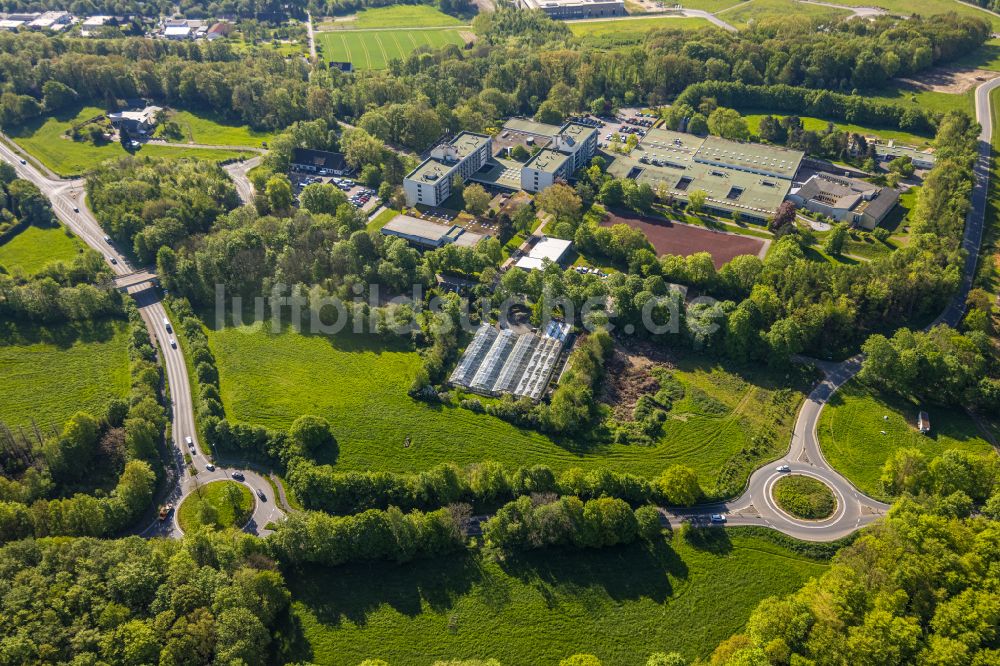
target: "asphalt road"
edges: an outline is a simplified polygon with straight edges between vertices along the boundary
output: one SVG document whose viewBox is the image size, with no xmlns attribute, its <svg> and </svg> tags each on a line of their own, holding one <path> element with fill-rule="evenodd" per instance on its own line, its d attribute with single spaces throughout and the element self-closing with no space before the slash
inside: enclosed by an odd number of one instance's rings
<svg viewBox="0 0 1000 666">
<path fill-rule="evenodd" d="M 258 156 L 251 159 L 227 164 L 223 168 L 234 182 L 239 196 L 243 203 L 252 203 L 255 193 L 254 188 L 248 176 L 248 172 L 260 164 L 261 158 L 262 157 Z"/>
<path fill-rule="evenodd" d="M 200 448 L 194 420 L 193 405 L 187 369 L 181 348 L 170 344 L 175 335 L 166 329 L 167 314 L 161 302 L 158 289 L 142 285 L 127 289 L 136 301 L 144 321 L 157 345 L 170 389 L 174 464 L 171 474 L 173 483 L 166 500 L 177 505 L 182 497 L 193 489 L 196 482 L 182 461 L 185 437 L 191 437 L 195 444 L 193 459 L 199 482 L 225 473 L 220 469 L 213 475 L 204 469 L 206 458 Z M 108 258 L 110 268 L 118 276 L 128 275 L 136 270 L 119 250 L 104 240 L 106 235 L 86 204 L 83 179 L 59 180 L 45 175 L 30 162 L 22 164 L 22 158 L 7 145 L 0 141 L 0 157 L 14 166 L 18 176 L 34 183 L 50 200 L 57 217 L 88 245 Z M 257 501 L 252 519 L 246 530 L 256 534 L 268 533 L 264 526 L 283 515 L 275 506 L 270 487 L 266 480 L 251 470 L 242 470 L 250 483 L 264 491 L 269 501 Z M 156 521 L 141 534 L 175 533 L 178 529 L 167 521 Z"/>
<path fill-rule="evenodd" d="M 884 515 L 890 506 L 863 495 L 851 483 L 830 467 L 823 456 L 815 430 L 822 409 L 836 390 L 858 372 L 863 358 L 859 355 L 840 363 L 816 363 L 827 377 L 810 393 L 798 414 L 788 455 L 755 471 L 750 477 L 745 493 L 733 501 L 684 509 L 662 509 L 667 521 L 709 522 L 711 514 L 721 514 L 729 525 L 763 525 L 804 540 L 829 541 L 843 537 Z M 235 469 L 220 467 L 212 471 L 205 469 L 206 459 L 197 441 L 187 369 L 180 349 L 168 343 L 173 336 L 165 327 L 166 314 L 155 291 L 136 286 L 129 290 L 135 297 L 147 326 L 159 345 L 171 389 L 175 466 L 180 481 L 173 484 L 170 499 L 176 504 L 199 484 L 229 477 Z M 979 140 L 979 153 L 974 169 L 974 186 L 962 244 L 967 253 L 961 288 L 937 321 L 955 325 L 960 321 L 976 269 L 983 231 L 989 180 L 992 128 L 989 93 L 1000 84 L 1000 77 L 979 86 L 976 91 L 976 116 L 982 128 Z M 0 142 L 0 157 L 14 165 L 19 176 L 35 183 L 50 199 L 57 216 L 91 247 L 118 261 L 110 266 L 118 276 L 135 272 L 122 255 L 106 243 L 100 226 L 85 204 L 82 180 L 58 180 L 45 175 L 29 163 L 22 165 L 20 156 Z M 838 500 L 833 516 L 821 521 L 799 521 L 781 510 L 772 499 L 772 486 L 784 473 L 807 475 L 827 483 Z M 255 472 L 244 469 L 245 482 L 255 491 L 261 489 L 269 499 L 257 502 L 247 530 L 256 534 L 267 534 L 266 524 L 283 517 L 266 479 Z M 258 158 L 227 167 L 244 201 L 252 199 L 253 191 L 246 174 Z M 154 523 L 141 532 L 145 535 L 176 535 L 180 532 L 175 520 Z M 192 476 L 183 461 L 183 451 L 189 450 L 198 476 Z M 186 436 L 194 441 L 190 450 L 184 446 Z M 788 465 L 789 472 L 778 472 L 779 465 Z"/>
<path fill-rule="evenodd" d="M 823 408 L 837 389 L 856 375 L 864 358 L 861 354 L 839 363 L 813 362 L 825 373 L 825 379 L 816 386 L 803 404 L 797 418 L 789 451 L 784 458 L 758 469 L 751 475 L 745 493 L 733 501 L 684 509 L 663 509 L 663 514 L 669 522 L 686 520 L 698 523 L 709 523 L 711 513 L 724 516 L 728 525 L 765 525 L 802 540 L 829 541 L 843 537 L 883 516 L 890 506 L 866 496 L 830 466 L 823 456 L 816 432 L 817 423 Z M 955 327 L 964 315 L 966 299 L 975 277 L 984 226 L 989 185 L 992 127 L 989 93 L 1000 85 L 1000 77 L 979 85 L 976 91 L 976 117 L 982 128 L 979 138 L 977 159 L 974 168 L 974 184 L 970 209 L 967 216 L 962 245 L 967 254 L 963 268 L 961 287 L 932 326 L 942 322 Z M 806 521 L 793 518 L 778 507 L 772 496 L 772 488 L 777 479 L 789 472 L 813 477 L 826 483 L 837 499 L 837 508 L 831 517 L 822 521 Z M 780 465 L 788 465 L 791 472 L 776 471 Z"/>
</svg>

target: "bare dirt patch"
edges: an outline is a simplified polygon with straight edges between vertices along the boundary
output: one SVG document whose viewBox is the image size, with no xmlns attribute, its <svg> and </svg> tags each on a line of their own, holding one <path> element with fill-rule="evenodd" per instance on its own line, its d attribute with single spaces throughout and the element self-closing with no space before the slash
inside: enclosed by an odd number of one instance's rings
<svg viewBox="0 0 1000 666">
<path fill-rule="evenodd" d="M 926 71 L 915 77 L 899 79 L 907 84 L 919 90 L 956 94 L 964 93 L 980 83 L 995 78 L 998 73 L 981 69 L 957 67 L 937 67 Z"/>
<path fill-rule="evenodd" d="M 759 255 L 764 245 L 763 239 L 720 232 L 662 220 L 642 217 L 636 215 L 611 213 L 601 222 L 602 226 L 609 226 L 623 223 L 643 231 L 650 241 L 658 254 L 670 254 L 688 256 L 700 252 L 709 252 L 712 256 L 714 265 L 719 268 L 737 255 Z"/>
<path fill-rule="evenodd" d="M 614 351 L 605 366 L 605 379 L 602 383 L 600 401 L 611 406 L 615 418 L 620 421 L 631 421 L 635 405 L 642 395 L 655 393 L 660 387 L 660 381 L 651 373 L 654 368 L 673 369 L 672 365 L 663 351 L 644 343 L 632 344 L 626 347 L 617 342 Z"/>
</svg>

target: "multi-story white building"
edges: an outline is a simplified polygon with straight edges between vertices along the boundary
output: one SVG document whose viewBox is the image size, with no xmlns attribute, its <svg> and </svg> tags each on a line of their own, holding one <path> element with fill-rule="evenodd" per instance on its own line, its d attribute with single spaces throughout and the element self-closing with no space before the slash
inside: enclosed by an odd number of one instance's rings
<svg viewBox="0 0 1000 666">
<path fill-rule="evenodd" d="M 447 144 L 440 145 L 433 149 L 429 158 L 423 161 L 415 170 L 405 177 L 403 183 L 407 203 L 410 207 L 419 204 L 430 206 L 438 206 L 451 195 L 453 179 L 457 176 L 463 181 L 484 166 L 492 155 L 492 140 L 490 136 L 463 131 Z"/>
<path fill-rule="evenodd" d="M 518 0 L 518 6 L 524 9 L 532 10 L 537 9 L 543 11 L 552 18 L 561 20 L 568 19 L 595 18 L 622 16 L 626 15 L 624 0 Z"/>
<path fill-rule="evenodd" d="M 553 137 L 548 146 L 540 151 L 525 163 L 521 170 L 521 189 L 530 192 L 537 192 L 545 189 L 558 180 L 567 180 L 579 169 L 586 166 L 596 152 L 598 139 L 598 129 L 574 123 L 566 123 Z"/>
</svg>

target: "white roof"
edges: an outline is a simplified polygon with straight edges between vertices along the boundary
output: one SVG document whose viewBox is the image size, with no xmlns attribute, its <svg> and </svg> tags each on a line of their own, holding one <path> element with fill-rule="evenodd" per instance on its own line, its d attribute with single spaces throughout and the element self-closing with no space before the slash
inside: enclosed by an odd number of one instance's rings
<svg viewBox="0 0 1000 666">
<path fill-rule="evenodd" d="M 4 19 L 0 21 L 0 28 L 15 28 L 23 25 L 27 22 L 23 20 Z"/>
<path fill-rule="evenodd" d="M 526 270 L 541 270 L 544 265 L 543 259 L 526 256 L 522 256 L 515 264 L 516 267 Z"/>
<path fill-rule="evenodd" d="M 164 35 L 169 36 L 186 36 L 191 32 L 191 28 L 187 26 L 169 26 L 164 29 Z"/>
<path fill-rule="evenodd" d="M 100 15 L 96 16 L 92 16 L 83 21 L 83 26 L 102 26 L 109 21 L 113 17 L 105 15 Z"/>
</svg>

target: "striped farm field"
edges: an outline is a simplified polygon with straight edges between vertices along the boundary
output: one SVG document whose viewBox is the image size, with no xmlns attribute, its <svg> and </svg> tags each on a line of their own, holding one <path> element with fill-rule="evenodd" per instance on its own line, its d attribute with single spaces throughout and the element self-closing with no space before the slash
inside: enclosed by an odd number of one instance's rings
<svg viewBox="0 0 1000 666">
<path fill-rule="evenodd" d="M 316 33 L 316 41 L 324 59 L 328 61 L 351 62 L 358 70 L 384 69 L 393 58 L 403 60 L 418 47 L 425 46 L 436 48 L 452 43 L 462 48 L 467 43 L 462 34 L 464 30 L 449 28 L 416 29 L 410 28 L 397 29 L 343 30 Z"/>
</svg>

